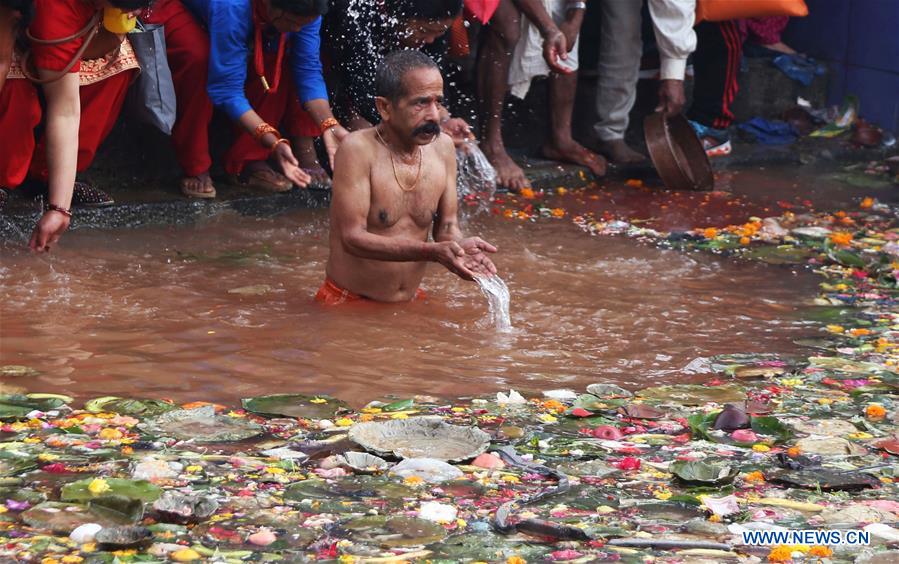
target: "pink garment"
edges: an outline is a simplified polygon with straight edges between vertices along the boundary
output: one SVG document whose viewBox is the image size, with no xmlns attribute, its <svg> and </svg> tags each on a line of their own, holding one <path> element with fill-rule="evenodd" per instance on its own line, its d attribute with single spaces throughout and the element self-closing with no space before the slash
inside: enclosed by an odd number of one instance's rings
<svg viewBox="0 0 899 564">
<path fill-rule="evenodd" d="M 789 16 L 770 16 L 766 17 L 751 18 L 744 20 L 747 30 L 749 39 L 754 42 L 763 45 L 771 45 L 781 41 L 781 35 L 789 20 Z"/>
</svg>

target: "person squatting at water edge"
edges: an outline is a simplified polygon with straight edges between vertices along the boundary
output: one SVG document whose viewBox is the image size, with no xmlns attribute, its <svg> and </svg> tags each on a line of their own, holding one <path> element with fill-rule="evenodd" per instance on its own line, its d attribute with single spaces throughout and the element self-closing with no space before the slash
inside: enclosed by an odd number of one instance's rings
<svg viewBox="0 0 899 564">
<path fill-rule="evenodd" d="M 419 287 L 429 262 L 438 262 L 462 279 L 472 281 L 475 276 L 493 276 L 497 270 L 487 254 L 497 252 L 494 246 L 477 237 L 464 238 L 457 221 L 456 163 L 453 140 L 441 131 L 439 123 L 443 100 L 443 79 L 435 62 L 420 51 L 406 50 L 389 54 L 377 70 L 375 81 L 376 104 L 381 120 L 379 125 L 352 133 L 343 141 L 337 153 L 330 212 L 330 254 L 326 269 L 326 279 L 315 298 L 322 304 L 333 305 L 365 299 L 382 302 L 403 302 L 424 296 Z M 433 242 L 428 241 L 429 230 L 433 235 Z"/>
<path fill-rule="evenodd" d="M 320 59 L 320 38 L 321 18 L 328 10 L 328 0 L 184 0 L 185 4 L 202 20 L 210 35 L 210 59 L 207 91 L 214 105 L 225 112 L 239 127 L 241 132 L 225 155 L 225 170 L 238 184 L 279 193 L 292 189 L 294 184 L 304 188 L 311 182 L 311 176 L 300 167 L 288 140 L 277 129 L 283 125 L 290 136 L 321 136 L 332 161 L 338 145 L 347 133 L 331 112 Z M 271 158 L 279 165 L 281 174 L 272 169 L 267 161 Z"/>
<path fill-rule="evenodd" d="M 7 189 L 18 187 L 28 177 L 48 187 L 45 209 L 34 230 L 29 246 L 37 252 L 48 252 L 70 225 L 72 203 L 101 204 L 112 202 L 108 196 L 75 181 L 76 172 L 88 169 L 100 144 L 112 128 L 120 112 L 128 86 L 139 67 L 126 35 L 128 23 L 133 23 L 134 16 L 150 4 L 152 0 L 34 0 L 32 21 L 25 32 L 31 49 L 15 49 L 0 96 L 0 187 Z M 46 126 L 36 144 L 34 133 L 43 113 L 37 87 L 42 88 L 46 103 Z M 3 1 L 5 14 L 10 7 L 21 15 L 28 10 L 25 3 Z M 99 25 L 106 11 L 110 21 L 116 21 L 121 29 L 108 29 Z M 8 44 L 9 18 L 4 17 L 3 44 Z"/>
</svg>

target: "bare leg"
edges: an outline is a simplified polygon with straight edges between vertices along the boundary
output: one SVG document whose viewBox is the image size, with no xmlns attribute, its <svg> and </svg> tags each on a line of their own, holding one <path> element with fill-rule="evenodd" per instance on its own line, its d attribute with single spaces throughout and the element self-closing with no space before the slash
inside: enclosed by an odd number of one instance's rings
<svg viewBox="0 0 899 564">
<path fill-rule="evenodd" d="M 606 163 L 605 159 L 582 146 L 572 138 L 571 124 L 577 84 L 577 72 L 565 75 L 552 74 L 550 78 L 549 96 L 550 116 L 552 130 L 551 138 L 542 148 L 543 155 L 550 159 L 577 164 L 587 167 L 595 176 L 603 176 L 606 172 Z"/>
<path fill-rule="evenodd" d="M 511 159 L 505 148 L 501 131 L 503 105 L 508 86 L 508 77 L 512 54 L 520 36 L 520 13 L 511 0 L 501 0 L 497 10 L 485 30 L 486 36 L 478 63 L 479 122 L 481 130 L 481 148 L 497 172 L 497 180 L 499 184 L 515 191 L 527 186 L 528 182 L 521 168 Z"/>
</svg>

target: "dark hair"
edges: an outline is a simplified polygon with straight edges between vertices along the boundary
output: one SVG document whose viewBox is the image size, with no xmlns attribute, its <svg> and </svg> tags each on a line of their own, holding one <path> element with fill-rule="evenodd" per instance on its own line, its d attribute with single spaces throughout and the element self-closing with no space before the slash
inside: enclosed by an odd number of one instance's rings
<svg viewBox="0 0 899 564">
<path fill-rule="evenodd" d="M 402 50 L 389 53 L 378 67 L 375 79 L 375 92 L 376 96 L 382 97 L 394 102 L 398 101 L 405 93 L 405 75 L 410 71 L 421 68 L 438 69 L 437 64 L 427 55 L 417 50 Z"/>
<path fill-rule="evenodd" d="M 145 9 L 155 2 L 155 0 L 109 0 L 109 3 L 116 8 L 126 11 L 141 9 Z"/>
<path fill-rule="evenodd" d="M 395 0 L 396 4 L 396 14 L 405 19 L 411 19 L 438 20 L 450 18 L 454 18 L 459 15 L 463 5 L 463 0 Z"/>
<path fill-rule="evenodd" d="M 271 0 L 271 5 L 274 7 L 296 15 L 305 16 L 323 16 L 328 12 L 329 6 L 329 0 Z"/>
</svg>

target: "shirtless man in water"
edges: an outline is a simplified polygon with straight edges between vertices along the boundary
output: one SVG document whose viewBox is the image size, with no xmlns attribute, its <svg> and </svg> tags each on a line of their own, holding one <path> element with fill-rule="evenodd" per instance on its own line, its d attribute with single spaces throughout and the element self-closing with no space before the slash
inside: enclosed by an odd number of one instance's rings
<svg viewBox="0 0 899 564">
<path fill-rule="evenodd" d="M 336 154 L 330 214 L 330 255 L 326 270 L 327 279 L 316 296 L 317 301 L 330 305 L 365 299 L 381 302 L 406 302 L 422 296 L 419 286 L 429 262 L 438 262 L 462 279 L 471 281 L 476 276 L 491 276 L 497 272 L 487 253 L 497 252 L 494 246 L 477 237 L 464 238 L 457 223 L 456 160 L 452 138 L 441 133 L 439 121 L 443 100 L 443 80 L 435 63 L 419 51 L 407 50 L 389 54 L 376 72 L 376 105 L 382 120 L 378 126 L 354 132 L 345 138 Z"/>
</svg>

